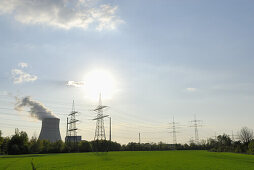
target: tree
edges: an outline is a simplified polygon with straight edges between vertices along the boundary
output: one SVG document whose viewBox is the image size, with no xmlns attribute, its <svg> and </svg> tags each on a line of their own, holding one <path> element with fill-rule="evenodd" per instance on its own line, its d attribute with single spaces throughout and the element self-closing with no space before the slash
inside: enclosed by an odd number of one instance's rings
<svg viewBox="0 0 254 170">
<path fill-rule="evenodd" d="M 91 143 L 93 151 L 98 152 L 107 152 L 108 150 L 109 145 L 107 141 L 105 140 L 94 140 L 96 141 L 91 141 Z"/>
<path fill-rule="evenodd" d="M 217 138 L 219 145 L 224 146 L 230 146 L 232 142 L 232 141 L 228 135 L 224 134 L 223 135 L 219 135 Z"/>
<path fill-rule="evenodd" d="M 4 139 L 3 137 L 3 142 L 1 146 L 1 148 L 2 154 L 8 154 L 8 146 L 10 139 L 9 137 L 5 137 Z"/>
<path fill-rule="evenodd" d="M 79 151 L 82 152 L 91 152 L 92 150 L 91 144 L 87 141 L 81 141 L 79 144 Z"/>
<path fill-rule="evenodd" d="M 8 144 L 8 150 L 9 154 L 23 154 L 28 153 L 28 138 L 27 133 L 22 131 L 20 132 L 16 131 L 15 135 L 12 136 Z"/>
<path fill-rule="evenodd" d="M 254 140 L 253 140 L 249 142 L 248 147 L 248 152 L 252 154 L 254 154 Z"/>
<path fill-rule="evenodd" d="M 47 140 L 42 140 L 42 148 L 41 152 L 44 153 L 48 153 L 50 150 L 50 142 Z"/>
<path fill-rule="evenodd" d="M 37 137 L 32 137 L 29 144 L 29 149 L 30 153 L 38 153 L 42 152 L 43 144 L 42 146 L 42 141 L 36 138 Z"/>
<path fill-rule="evenodd" d="M 129 151 L 136 151 L 140 150 L 140 145 L 139 144 L 134 142 L 131 142 L 126 145 L 126 150 Z"/>
<path fill-rule="evenodd" d="M 228 135 L 224 134 L 222 135 L 217 136 L 218 145 L 217 150 L 217 151 L 222 152 L 226 152 L 231 151 L 231 147 L 232 141 Z"/>
<path fill-rule="evenodd" d="M 241 141 L 245 144 L 248 144 L 253 138 L 253 130 L 252 130 L 247 127 L 243 127 L 240 131 L 239 133 L 239 137 Z"/>
<path fill-rule="evenodd" d="M 214 138 L 209 138 L 207 141 L 207 148 L 209 149 L 213 149 L 213 150 L 217 147 L 218 143 L 217 140 L 213 139 Z"/>
<path fill-rule="evenodd" d="M 239 153 L 243 152 L 244 149 L 243 146 L 242 146 L 240 141 L 234 141 L 233 144 L 234 152 Z"/>
<path fill-rule="evenodd" d="M 4 139 L 3 139 L 2 135 L 2 131 L 0 129 L 0 154 L 2 154 L 3 150 L 2 152 L 2 147 Z"/>
<path fill-rule="evenodd" d="M 64 144 L 63 141 L 59 140 L 53 143 L 50 143 L 50 149 L 51 147 L 50 152 L 56 153 L 60 153 L 63 152 L 65 147 L 64 148 Z"/>
</svg>

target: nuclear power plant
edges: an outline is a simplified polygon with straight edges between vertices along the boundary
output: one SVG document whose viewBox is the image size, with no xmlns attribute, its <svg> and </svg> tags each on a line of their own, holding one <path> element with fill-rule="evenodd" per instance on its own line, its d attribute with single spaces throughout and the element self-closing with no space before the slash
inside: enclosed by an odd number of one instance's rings
<svg viewBox="0 0 254 170">
<path fill-rule="evenodd" d="M 59 125 L 60 119 L 56 118 L 45 118 L 42 120 L 42 124 L 41 131 L 39 137 L 40 140 L 47 140 L 51 142 L 55 142 L 59 140 L 61 140 L 60 130 L 59 129 Z"/>
</svg>

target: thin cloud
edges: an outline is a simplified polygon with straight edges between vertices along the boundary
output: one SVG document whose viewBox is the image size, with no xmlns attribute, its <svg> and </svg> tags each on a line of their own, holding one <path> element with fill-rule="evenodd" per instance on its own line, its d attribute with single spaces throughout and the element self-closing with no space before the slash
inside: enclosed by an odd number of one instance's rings
<svg viewBox="0 0 254 170">
<path fill-rule="evenodd" d="M 84 83 L 83 81 L 69 81 L 65 84 L 68 86 L 75 87 L 81 87 L 85 84 Z"/>
<path fill-rule="evenodd" d="M 12 15 L 16 20 L 24 24 L 43 24 L 56 27 L 65 29 L 78 28 L 87 29 L 89 25 L 94 25 L 96 29 L 100 31 L 105 29 L 110 30 L 114 29 L 123 22 L 116 14 L 117 8 L 119 7 L 107 4 L 103 4 L 99 5 L 86 0 L 79 0 L 75 1 L 65 0 L 0 0 L 0 14 Z"/>
<path fill-rule="evenodd" d="M 15 84 L 19 84 L 25 82 L 32 82 L 36 80 L 37 80 L 37 76 L 36 75 L 32 75 L 23 71 L 24 70 L 17 69 L 13 69 L 12 72 L 13 83 Z"/>
<path fill-rule="evenodd" d="M 28 64 L 24 62 L 22 62 L 18 64 L 19 67 L 24 68 L 28 67 Z"/>
<path fill-rule="evenodd" d="M 185 89 L 189 92 L 194 92 L 198 90 L 195 88 L 187 88 Z"/>
</svg>

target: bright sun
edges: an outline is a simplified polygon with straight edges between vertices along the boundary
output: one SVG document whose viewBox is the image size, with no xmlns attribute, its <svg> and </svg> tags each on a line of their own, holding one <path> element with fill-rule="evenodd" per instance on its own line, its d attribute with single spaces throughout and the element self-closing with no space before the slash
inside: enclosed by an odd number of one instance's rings
<svg viewBox="0 0 254 170">
<path fill-rule="evenodd" d="M 84 83 L 85 97 L 86 97 L 94 101 L 97 101 L 99 97 L 100 92 L 101 94 L 103 99 L 111 99 L 117 89 L 116 88 L 116 83 L 114 78 L 111 73 L 105 70 L 101 69 L 97 69 L 87 73 L 84 78 Z"/>
</svg>

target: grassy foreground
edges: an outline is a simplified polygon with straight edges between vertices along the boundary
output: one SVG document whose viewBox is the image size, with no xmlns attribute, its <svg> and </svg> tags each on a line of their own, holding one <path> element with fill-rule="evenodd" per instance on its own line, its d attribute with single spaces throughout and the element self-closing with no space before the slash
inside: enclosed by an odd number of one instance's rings
<svg viewBox="0 0 254 170">
<path fill-rule="evenodd" d="M 130 170 L 139 169 L 156 169 L 160 170 L 167 169 L 173 170 L 171 169 L 211 169 L 232 170 L 237 169 L 241 170 L 254 169 L 254 155 L 248 155 L 229 153 L 218 153 L 203 151 L 145 151 L 139 152 L 121 152 L 97 153 L 77 153 L 55 154 L 22 155 L 16 156 L 0 156 L 0 169 L 11 169 L 15 170 L 22 169 L 27 170 L 32 169 L 31 160 L 34 162 L 36 169 L 77 169 L 79 170 L 84 169 L 88 170 L 99 169 L 108 169 L 112 170 L 117 169 L 132 169 Z"/>
</svg>

